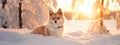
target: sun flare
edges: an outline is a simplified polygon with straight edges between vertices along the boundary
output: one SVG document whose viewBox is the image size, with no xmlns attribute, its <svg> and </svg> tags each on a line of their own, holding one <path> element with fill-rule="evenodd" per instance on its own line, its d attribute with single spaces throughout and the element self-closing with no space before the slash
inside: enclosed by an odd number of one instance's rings
<svg viewBox="0 0 120 45">
<path fill-rule="evenodd" d="M 93 15 L 91 14 L 93 11 L 93 6 L 96 1 L 97 0 L 84 0 L 84 3 L 81 5 L 79 5 L 78 10 L 79 11 L 83 13 L 88 16 L 89 16 Z"/>
<path fill-rule="evenodd" d="M 92 11 L 92 6 L 90 5 L 84 4 L 86 5 L 81 5 L 78 10 L 79 11 L 87 15 L 90 15 Z"/>
</svg>

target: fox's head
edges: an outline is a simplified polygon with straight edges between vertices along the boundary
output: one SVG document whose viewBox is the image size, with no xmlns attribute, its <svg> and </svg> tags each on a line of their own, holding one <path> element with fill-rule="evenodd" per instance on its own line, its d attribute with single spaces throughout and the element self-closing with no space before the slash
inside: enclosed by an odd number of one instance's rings
<svg viewBox="0 0 120 45">
<path fill-rule="evenodd" d="M 57 24 L 64 23 L 64 14 L 63 14 L 61 9 L 59 8 L 57 12 L 53 12 L 52 10 L 49 10 L 49 19 L 50 17 L 49 22 L 53 24 Z"/>
</svg>

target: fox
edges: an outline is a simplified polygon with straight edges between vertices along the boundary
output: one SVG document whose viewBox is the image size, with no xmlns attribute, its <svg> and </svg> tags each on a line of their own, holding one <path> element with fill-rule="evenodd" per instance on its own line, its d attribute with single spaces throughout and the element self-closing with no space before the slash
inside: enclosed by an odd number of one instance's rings
<svg viewBox="0 0 120 45">
<path fill-rule="evenodd" d="M 56 11 L 58 12 L 54 12 L 51 10 L 49 10 L 49 19 L 46 25 L 43 25 L 35 27 L 32 32 L 34 34 L 39 34 L 45 36 L 49 36 L 62 37 L 64 30 L 64 28 L 65 18 L 61 8 L 60 8 Z"/>
</svg>

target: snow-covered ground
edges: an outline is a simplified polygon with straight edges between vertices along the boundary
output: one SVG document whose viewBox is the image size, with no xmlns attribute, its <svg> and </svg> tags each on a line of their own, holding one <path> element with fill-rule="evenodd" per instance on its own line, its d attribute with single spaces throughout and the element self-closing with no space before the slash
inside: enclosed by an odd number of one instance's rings
<svg viewBox="0 0 120 45">
<path fill-rule="evenodd" d="M 6 29 L 0 28 L 0 45 L 120 45 L 119 40 L 120 42 L 120 31 L 116 30 L 116 26 L 115 28 L 116 23 L 115 20 L 105 20 L 104 23 L 107 28 L 108 31 L 109 29 L 111 34 L 107 34 L 91 33 L 87 33 L 88 28 L 90 25 L 90 23 L 91 21 L 86 20 L 78 21 L 68 20 L 70 21 L 66 21 L 65 26 L 65 30 L 64 34 L 62 38 L 58 38 L 51 36 L 45 36 L 45 37 L 41 35 L 30 34 L 29 32 L 31 32 L 31 30 L 23 29 Z M 92 21 L 92 23 L 93 22 L 95 21 Z M 95 26 L 94 24 L 93 26 Z"/>
</svg>

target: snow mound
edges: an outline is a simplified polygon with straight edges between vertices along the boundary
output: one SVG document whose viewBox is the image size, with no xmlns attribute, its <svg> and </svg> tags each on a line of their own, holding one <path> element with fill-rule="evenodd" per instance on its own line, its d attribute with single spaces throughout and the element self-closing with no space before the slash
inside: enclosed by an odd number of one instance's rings
<svg viewBox="0 0 120 45">
<path fill-rule="evenodd" d="M 0 30 L 0 44 L 3 45 L 80 45 L 80 43 L 67 40 L 61 38 L 57 38 L 52 36 L 47 36 L 45 37 L 41 35 L 36 35 L 24 32 L 24 34 L 22 33 L 17 33 L 19 32 L 23 32 L 21 31 L 17 31 L 14 29 L 13 28 L 14 31 L 11 30 L 13 29 L 8 30 L 10 29 L 8 29 L 5 31 Z M 3 30 L 5 30 L 4 28 Z"/>
<path fill-rule="evenodd" d="M 61 38 L 57 38 L 53 36 L 45 36 L 33 34 L 28 33 L 28 31 L 23 31 L 26 29 L 19 29 L 21 30 L 15 29 L 0 29 L 0 44 L 3 45 L 120 45 L 119 40 L 120 42 L 120 35 L 112 35 L 104 34 L 104 35 L 97 33 L 88 34 L 90 33 L 83 33 L 80 31 L 68 33 L 65 33 L 63 37 Z"/>
</svg>

